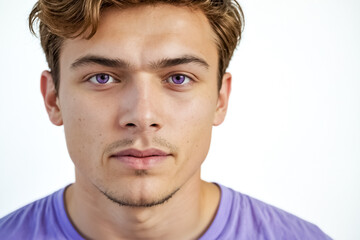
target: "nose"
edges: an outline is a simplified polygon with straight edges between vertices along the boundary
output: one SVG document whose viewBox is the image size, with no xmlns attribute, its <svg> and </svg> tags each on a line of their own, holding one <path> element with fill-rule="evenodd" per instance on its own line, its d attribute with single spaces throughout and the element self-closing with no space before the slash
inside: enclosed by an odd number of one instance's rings
<svg viewBox="0 0 360 240">
<path fill-rule="evenodd" d="M 137 132 L 152 131 L 157 131 L 162 128 L 161 107 L 161 92 L 159 88 L 156 84 L 156 80 L 143 77 L 144 78 L 138 79 L 133 79 L 133 81 L 129 82 L 122 92 L 120 97 L 120 101 L 122 102 L 120 111 L 119 112 L 119 123 L 122 128 L 125 129 Z"/>
</svg>

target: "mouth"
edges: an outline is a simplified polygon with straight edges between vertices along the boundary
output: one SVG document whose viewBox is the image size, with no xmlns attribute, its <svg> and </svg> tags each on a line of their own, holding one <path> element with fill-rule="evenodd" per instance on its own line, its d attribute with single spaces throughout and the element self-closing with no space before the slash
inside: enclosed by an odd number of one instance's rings
<svg viewBox="0 0 360 240">
<path fill-rule="evenodd" d="M 116 153 L 111 155 L 110 158 L 113 158 L 117 160 L 128 167 L 129 168 L 139 170 L 145 170 L 153 168 L 157 165 L 158 165 L 169 157 L 172 156 L 171 154 L 158 149 L 151 149 L 143 150 L 131 149 L 127 149 Z"/>
</svg>

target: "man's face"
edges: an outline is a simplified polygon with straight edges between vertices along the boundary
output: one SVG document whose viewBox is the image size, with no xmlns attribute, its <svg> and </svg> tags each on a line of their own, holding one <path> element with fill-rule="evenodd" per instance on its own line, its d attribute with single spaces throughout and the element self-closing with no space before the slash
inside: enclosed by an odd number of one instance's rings
<svg viewBox="0 0 360 240">
<path fill-rule="evenodd" d="M 230 86 L 230 76 L 219 93 L 217 84 L 218 58 L 214 34 L 206 18 L 201 12 L 169 5 L 133 7 L 126 10 L 108 9 L 103 13 L 98 30 L 90 40 L 79 38 L 65 40 L 60 57 L 60 88 L 56 105 L 59 109 L 58 113 L 50 117 L 55 124 L 64 124 L 67 145 L 70 155 L 75 165 L 77 182 L 85 186 L 95 187 L 110 197 L 121 202 L 134 205 L 154 204 L 170 195 L 186 183 L 193 181 L 200 181 L 200 167 L 207 154 L 210 142 L 212 126 L 222 123 L 225 114 Z"/>
</svg>

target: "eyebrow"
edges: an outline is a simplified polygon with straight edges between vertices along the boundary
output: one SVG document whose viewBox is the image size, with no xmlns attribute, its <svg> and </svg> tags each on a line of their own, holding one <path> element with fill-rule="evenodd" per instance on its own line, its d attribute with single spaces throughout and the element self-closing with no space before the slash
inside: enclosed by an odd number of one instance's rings
<svg viewBox="0 0 360 240">
<path fill-rule="evenodd" d="M 203 59 L 202 58 L 190 55 L 183 55 L 183 56 L 175 58 L 164 58 L 158 61 L 150 63 L 150 65 L 153 69 L 157 69 L 170 67 L 185 64 L 192 63 L 196 63 L 203 67 L 207 69 L 209 68 L 209 64 Z"/>
<path fill-rule="evenodd" d="M 127 62 L 123 60 L 119 59 L 114 59 L 100 56 L 92 55 L 86 55 L 86 56 L 79 58 L 72 63 L 71 66 L 72 69 L 75 69 L 82 66 L 91 65 L 93 64 L 100 65 L 108 67 L 125 68 L 129 68 L 130 66 L 131 65 Z"/>
<path fill-rule="evenodd" d="M 93 55 L 85 55 L 87 56 L 81 57 L 74 61 L 71 65 L 71 69 L 75 69 L 79 67 L 93 64 L 100 65 L 107 67 L 116 68 L 121 68 L 125 69 L 127 68 L 131 68 L 131 64 L 124 60 L 116 58 L 116 59 L 101 56 Z M 199 57 L 191 55 L 184 55 L 179 57 L 173 58 L 164 58 L 157 61 L 152 62 L 148 65 L 153 69 L 158 69 L 171 67 L 184 64 L 195 63 L 207 69 L 209 68 L 209 64 L 203 59 Z"/>
</svg>

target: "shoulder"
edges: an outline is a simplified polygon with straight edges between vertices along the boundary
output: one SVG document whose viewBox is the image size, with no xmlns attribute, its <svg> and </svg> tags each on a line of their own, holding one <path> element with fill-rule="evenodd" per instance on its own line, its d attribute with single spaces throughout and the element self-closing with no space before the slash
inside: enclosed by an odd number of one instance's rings
<svg viewBox="0 0 360 240">
<path fill-rule="evenodd" d="M 221 199 L 217 214 L 210 228 L 214 225 L 215 221 L 217 221 L 217 225 L 222 225 L 216 234 L 217 239 L 274 239 L 279 240 L 284 239 L 309 239 L 326 240 L 331 239 L 315 225 L 304 220 L 294 215 L 249 196 L 233 190 L 229 188 L 219 185 L 221 192 Z"/>
<path fill-rule="evenodd" d="M 31 203 L 11 213 L 0 219 L 0 236 L 2 236 L 2 239 L 41 239 L 41 236 L 49 236 L 49 225 L 56 222 L 56 208 L 58 207 L 58 203 L 62 202 L 62 198 L 64 189 L 60 189 L 52 194 Z M 53 225 L 50 227 L 54 228 L 57 227 Z"/>
</svg>

